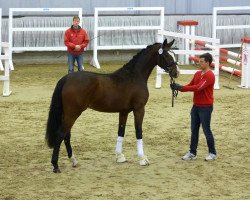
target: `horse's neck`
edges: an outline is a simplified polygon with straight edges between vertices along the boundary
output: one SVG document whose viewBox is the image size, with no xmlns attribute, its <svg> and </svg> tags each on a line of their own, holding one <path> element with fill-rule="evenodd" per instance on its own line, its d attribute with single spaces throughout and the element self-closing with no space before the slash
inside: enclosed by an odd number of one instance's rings
<svg viewBox="0 0 250 200">
<path fill-rule="evenodd" d="M 139 75 L 146 81 L 147 81 L 149 77 L 157 63 L 156 62 L 155 55 L 153 54 L 149 54 L 151 55 L 146 55 L 145 58 L 147 58 L 142 61 L 144 62 L 137 61 L 136 65 L 135 63 L 135 68 L 136 68 Z"/>
<path fill-rule="evenodd" d="M 154 49 L 151 49 L 151 50 L 144 54 L 141 54 L 140 57 L 138 57 L 136 61 L 134 60 L 132 60 L 122 68 L 113 73 L 112 72 L 112 76 L 116 77 L 124 77 L 129 76 L 130 79 L 139 79 L 144 81 L 147 82 L 150 75 L 153 69 L 156 65 L 157 64 L 156 57 L 155 53 L 151 51 Z"/>
</svg>

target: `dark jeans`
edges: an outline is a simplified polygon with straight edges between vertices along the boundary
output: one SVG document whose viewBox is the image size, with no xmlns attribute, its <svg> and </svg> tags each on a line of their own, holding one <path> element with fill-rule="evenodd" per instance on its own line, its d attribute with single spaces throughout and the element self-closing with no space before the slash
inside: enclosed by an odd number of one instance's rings
<svg viewBox="0 0 250 200">
<path fill-rule="evenodd" d="M 205 107 L 201 107 L 193 106 L 191 110 L 191 137 L 190 152 L 196 155 L 197 151 L 198 142 L 199 138 L 199 132 L 200 124 L 202 125 L 203 131 L 205 135 L 208 147 L 209 154 L 210 153 L 216 154 L 214 138 L 210 127 L 211 118 L 212 110 L 213 112 L 213 107 L 211 106 Z"/>
<path fill-rule="evenodd" d="M 78 69 L 78 71 L 83 71 L 83 53 L 82 53 L 78 55 L 76 55 L 68 53 L 68 73 L 70 73 L 74 72 L 74 65 L 75 61 L 77 61 Z"/>
</svg>

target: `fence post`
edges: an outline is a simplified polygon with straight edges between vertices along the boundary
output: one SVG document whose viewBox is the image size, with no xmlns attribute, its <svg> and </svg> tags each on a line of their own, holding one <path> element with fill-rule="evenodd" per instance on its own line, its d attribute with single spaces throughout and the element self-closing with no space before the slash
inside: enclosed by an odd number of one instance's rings
<svg viewBox="0 0 250 200">
<path fill-rule="evenodd" d="M 0 56 L 2 58 L 0 59 L 4 61 L 4 75 L 2 76 L 0 76 L 0 80 L 4 81 L 3 82 L 3 95 L 4 97 L 9 96 L 10 96 L 11 93 L 10 88 L 10 57 L 9 48 L 9 44 L 4 42 L 1 42 L 0 44 L 0 48 L 3 48 L 3 53 L 5 54 Z"/>
<path fill-rule="evenodd" d="M 250 38 L 243 38 L 242 37 L 241 42 L 243 42 L 242 51 L 242 71 L 241 83 L 240 87 L 243 88 L 250 88 Z"/>
<path fill-rule="evenodd" d="M 98 60 L 97 57 L 98 49 L 97 51 L 98 41 L 98 29 L 97 31 L 98 27 L 98 10 L 99 12 L 98 8 L 95 8 L 94 19 L 94 36 L 93 41 L 94 39 L 93 50 L 93 57 L 90 63 L 90 64 L 98 69 L 100 69 L 100 65 Z"/>
<path fill-rule="evenodd" d="M 195 36 L 195 28 L 198 24 L 198 22 L 196 21 L 190 20 L 188 20 L 183 21 L 178 21 L 177 24 L 177 28 L 182 34 L 191 35 Z M 179 49 L 192 50 L 194 50 L 194 45 L 195 47 L 194 40 L 186 39 L 182 38 L 178 40 L 180 41 Z M 189 64 L 189 56 L 191 55 L 181 55 L 179 60 L 181 64 Z M 193 56 L 192 54 L 191 56 Z"/>
<path fill-rule="evenodd" d="M 214 67 L 215 80 L 214 89 L 218 89 L 220 88 L 219 85 L 219 68 L 220 70 L 219 63 L 219 54 L 220 56 L 219 47 L 220 49 L 219 45 L 221 44 L 217 43 L 213 43 L 215 44 L 215 47 L 213 51 L 214 53 L 213 52 L 214 64 L 215 64 Z"/>
</svg>

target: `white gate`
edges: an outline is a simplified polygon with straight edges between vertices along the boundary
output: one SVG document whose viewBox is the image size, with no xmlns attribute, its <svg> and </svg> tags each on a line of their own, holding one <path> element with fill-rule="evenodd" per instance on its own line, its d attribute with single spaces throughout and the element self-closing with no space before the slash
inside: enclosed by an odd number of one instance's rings
<svg viewBox="0 0 250 200">
<path fill-rule="evenodd" d="M 250 29 L 250 24 L 246 25 L 228 25 L 220 26 L 222 25 L 217 25 L 217 19 L 218 11 L 225 11 L 242 10 L 250 10 L 250 6 L 241 6 L 239 7 L 214 7 L 213 10 L 213 38 L 216 39 L 217 37 L 217 30 L 234 29 Z M 228 48 L 237 47 L 241 47 L 241 43 L 237 43 L 239 44 L 228 44 L 220 45 L 220 48 Z M 243 35 L 242 37 L 244 37 Z"/>
<path fill-rule="evenodd" d="M 24 13 L 21 15 L 28 15 L 25 13 L 42 13 L 42 15 L 46 15 L 53 12 L 53 16 L 55 12 L 56 13 L 64 14 L 68 12 L 69 13 L 76 12 L 79 17 L 82 24 L 82 8 L 10 8 L 9 11 L 9 37 L 10 51 L 10 55 L 12 55 L 12 52 L 19 51 L 65 51 L 67 47 L 63 46 L 51 47 L 43 47 L 39 46 L 33 47 L 24 47 L 26 46 L 17 47 L 13 46 L 13 33 L 16 32 L 39 32 L 43 31 L 50 32 L 60 31 L 64 31 L 69 27 L 13 27 L 13 17 L 15 13 Z"/>
<path fill-rule="evenodd" d="M 127 49 L 141 49 L 146 47 L 146 45 L 119 45 L 113 46 L 115 45 L 100 46 L 98 43 L 98 31 L 126 30 L 164 30 L 164 7 L 109 7 L 107 8 L 95 8 L 94 21 L 94 38 L 93 57 L 91 62 L 92 63 L 90 64 L 99 69 L 100 65 L 97 56 L 97 52 L 98 50 Z M 147 25 L 149 26 L 105 26 L 99 27 L 98 21 L 99 13 L 100 12 L 110 12 L 112 11 L 135 12 L 136 11 L 160 11 L 159 17 L 160 19 L 160 24 L 155 26 Z M 160 40 L 157 42 L 161 42 L 163 38 L 159 38 L 158 40 Z"/>
</svg>

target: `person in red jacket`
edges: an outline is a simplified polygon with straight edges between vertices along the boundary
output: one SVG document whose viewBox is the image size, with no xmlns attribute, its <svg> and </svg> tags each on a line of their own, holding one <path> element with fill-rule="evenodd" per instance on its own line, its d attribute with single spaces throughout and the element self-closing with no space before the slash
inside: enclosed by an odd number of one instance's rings
<svg viewBox="0 0 250 200">
<path fill-rule="evenodd" d="M 73 24 L 70 28 L 65 31 L 64 39 L 64 43 L 67 47 L 68 55 L 68 73 L 70 73 L 74 72 L 74 65 L 75 61 L 77 61 L 78 69 L 78 71 L 83 71 L 83 56 L 84 48 L 87 47 L 89 40 L 87 33 L 84 29 L 79 26 L 80 20 L 81 19 L 77 16 L 74 16 L 73 19 Z"/>
<path fill-rule="evenodd" d="M 210 126 L 211 119 L 211 115 L 213 110 L 214 97 L 213 96 L 213 91 L 215 80 L 214 72 L 210 70 L 210 66 L 212 62 L 212 54 L 206 53 L 200 56 L 200 70 L 196 72 L 193 78 L 189 84 L 183 86 L 176 83 L 170 85 L 172 90 L 178 90 L 182 92 L 194 92 L 193 101 L 193 106 L 191 110 L 191 139 L 190 150 L 181 158 L 184 160 L 195 160 L 196 158 L 199 135 L 200 124 L 202 125 L 203 131 L 205 135 L 208 147 L 208 154 L 205 160 L 208 161 L 216 159 L 216 152 L 214 138 Z"/>
</svg>

